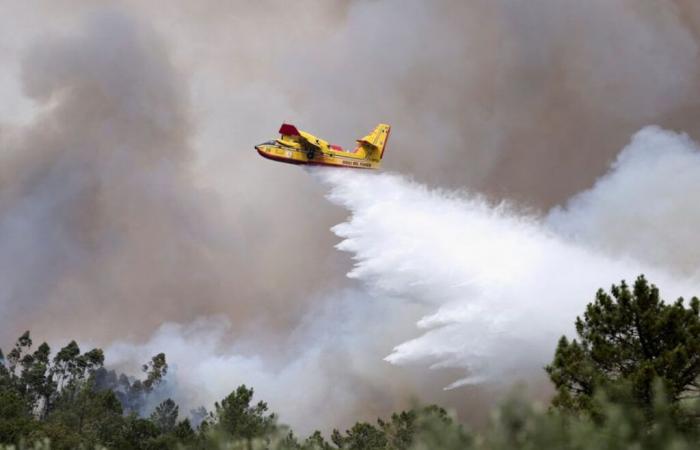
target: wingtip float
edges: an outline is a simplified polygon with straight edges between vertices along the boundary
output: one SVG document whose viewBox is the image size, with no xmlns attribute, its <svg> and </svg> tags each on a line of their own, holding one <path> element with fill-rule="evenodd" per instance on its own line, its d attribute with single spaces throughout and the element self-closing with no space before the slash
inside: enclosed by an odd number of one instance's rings
<svg viewBox="0 0 700 450">
<path fill-rule="evenodd" d="M 257 145 L 255 148 L 261 156 L 275 161 L 300 165 L 319 165 L 368 169 L 379 169 L 391 128 L 388 124 L 380 124 L 368 135 L 356 141 L 357 144 L 353 150 L 344 150 L 340 146 L 334 145 L 307 132 L 298 130 L 294 125 L 283 123 L 279 130 L 280 138 Z"/>
</svg>

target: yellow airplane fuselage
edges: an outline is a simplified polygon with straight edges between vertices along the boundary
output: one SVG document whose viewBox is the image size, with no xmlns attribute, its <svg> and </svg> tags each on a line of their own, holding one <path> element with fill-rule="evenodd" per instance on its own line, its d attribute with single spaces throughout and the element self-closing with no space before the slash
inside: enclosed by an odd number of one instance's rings
<svg viewBox="0 0 700 450">
<path fill-rule="evenodd" d="M 284 124 L 280 129 L 281 137 L 277 139 L 260 144 L 255 147 L 258 153 L 262 156 L 269 159 L 290 164 L 324 165 L 329 166 L 370 169 L 375 169 L 379 168 L 390 129 L 389 125 L 381 124 L 369 135 L 358 141 L 358 144 L 354 150 L 348 151 L 342 149 L 306 132 L 297 130 L 294 126 Z"/>
</svg>

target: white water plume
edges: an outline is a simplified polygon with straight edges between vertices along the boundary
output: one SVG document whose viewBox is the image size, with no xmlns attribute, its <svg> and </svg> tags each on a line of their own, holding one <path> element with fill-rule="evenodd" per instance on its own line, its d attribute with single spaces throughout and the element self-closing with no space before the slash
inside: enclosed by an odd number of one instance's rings
<svg viewBox="0 0 700 450">
<path fill-rule="evenodd" d="M 612 171 L 597 183 L 593 189 L 571 201 L 566 209 L 554 210 L 547 219 L 524 214 L 506 204 L 492 205 L 475 195 L 426 188 L 399 175 L 320 170 L 315 173 L 332 188 L 327 198 L 351 212 L 348 220 L 332 229 L 342 240 L 336 248 L 352 253 L 355 264 L 349 276 L 362 282 L 373 294 L 435 305 L 435 312 L 422 318 L 417 325 L 423 331 L 419 337 L 397 345 L 386 360 L 394 364 L 425 363 L 434 368 L 453 367 L 465 369 L 466 375 L 449 387 L 482 381 L 510 381 L 541 368 L 550 358 L 559 336 L 572 333 L 573 323 L 597 289 L 625 279 L 631 281 L 641 273 L 660 286 L 666 298 L 699 293 L 698 284 L 684 278 L 677 267 L 687 267 L 700 259 L 696 249 L 700 242 L 696 232 L 700 217 L 690 205 L 700 192 L 700 151 L 687 137 L 648 127 L 622 152 Z M 574 239 L 572 230 L 585 230 L 584 239 Z M 668 239 L 675 233 L 683 239 Z"/>
</svg>

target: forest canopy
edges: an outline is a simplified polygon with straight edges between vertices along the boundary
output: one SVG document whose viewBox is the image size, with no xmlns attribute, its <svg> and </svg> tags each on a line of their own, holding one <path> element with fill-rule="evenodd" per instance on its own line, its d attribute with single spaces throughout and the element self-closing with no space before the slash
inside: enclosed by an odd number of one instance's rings
<svg viewBox="0 0 700 450">
<path fill-rule="evenodd" d="M 640 276 L 631 287 L 623 281 L 606 292 L 601 288 L 576 322 L 577 338 L 561 337 L 551 363 L 545 369 L 557 391 L 547 408 L 514 394 L 493 412 L 489 427 L 477 433 L 437 404 L 398 412 L 372 423 L 358 422 L 345 431 L 335 429 L 328 437 L 317 431 L 308 436 L 299 436 L 281 422 L 264 401 L 255 399 L 255 388 L 244 385 L 235 387 L 208 412 L 204 407 L 186 413 L 170 397 L 146 412 L 147 399 L 167 380 L 168 367 L 165 353 L 156 354 L 142 366 L 142 377 L 131 377 L 105 368 L 105 354 L 100 348 L 83 351 L 74 340 L 55 352 L 45 343 L 35 346 L 29 331 L 22 334 L 6 354 L 0 350 L 0 449 L 3 445 L 23 448 L 196 449 L 214 448 L 323 450 L 336 449 L 582 449 L 696 449 L 700 441 L 700 301 L 696 298 L 665 303 L 658 288 Z"/>
</svg>

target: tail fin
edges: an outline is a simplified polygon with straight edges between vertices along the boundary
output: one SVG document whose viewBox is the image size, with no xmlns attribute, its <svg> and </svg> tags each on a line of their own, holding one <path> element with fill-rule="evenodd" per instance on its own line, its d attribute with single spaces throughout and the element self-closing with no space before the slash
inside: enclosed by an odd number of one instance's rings
<svg viewBox="0 0 700 450">
<path fill-rule="evenodd" d="M 388 139 L 390 131 L 390 125 L 384 124 L 379 124 L 370 134 L 357 141 L 359 146 L 363 148 L 368 156 L 368 159 L 375 161 L 381 161 Z"/>
</svg>

